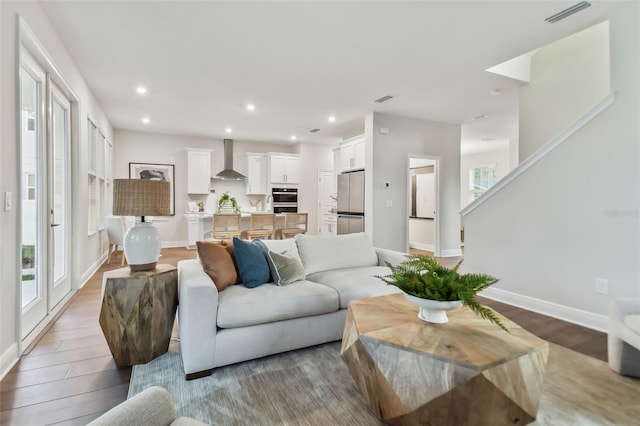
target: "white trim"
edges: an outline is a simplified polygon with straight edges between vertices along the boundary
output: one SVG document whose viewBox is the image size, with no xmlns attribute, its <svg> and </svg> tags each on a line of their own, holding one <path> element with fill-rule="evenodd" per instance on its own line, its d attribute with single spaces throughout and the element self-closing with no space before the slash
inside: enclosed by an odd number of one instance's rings
<svg viewBox="0 0 640 426">
<path fill-rule="evenodd" d="M 461 249 L 448 249 L 446 250 L 442 250 L 439 257 L 459 257 L 463 256 L 463 253 Z"/>
<path fill-rule="evenodd" d="M 81 284 L 78 288 L 82 288 L 87 282 L 97 271 L 105 261 L 108 253 L 103 253 L 81 276 L 80 279 Z"/>
<path fill-rule="evenodd" d="M 18 353 L 18 347 L 16 343 L 12 343 L 6 351 L 0 355 L 0 381 L 4 378 L 18 361 L 19 360 Z"/>
<path fill-rule="evenodd" d="M 168 241 L 162 242 L 161 247 L 164 248 L 172 248 L 185 247 L 188 245 L 188 241 L 184 240 L 185 241 Z"/>
<path fill-rule="evenodd" d="M 418 243 L 410 242 L 409 245 L 410 248 L 420 249 L 421 250 L 434 251 L 434 245 L 430 244 Z"/>
<path fill-rule="evenodd" d="M 481 296 L 531 311 L 576 324 L 592 329 L 606 333 L 608 328 L 608 317 L 606 316 L 535 298 L 496 288 L 489 288 L 478 294 Z"/>
<path fill-rule="evenodd" d="M 485 192 L 482 196 L 472 202 L 459 212 L 462 216 L 466 216 L 472 211 L 535 164 L 543 158 L 550 152 L 579 130 L 613 103 L 616 95 L 612 92 L 593 106 L 584 114 L 559 133 L 518 166 Z"/>
</svg>

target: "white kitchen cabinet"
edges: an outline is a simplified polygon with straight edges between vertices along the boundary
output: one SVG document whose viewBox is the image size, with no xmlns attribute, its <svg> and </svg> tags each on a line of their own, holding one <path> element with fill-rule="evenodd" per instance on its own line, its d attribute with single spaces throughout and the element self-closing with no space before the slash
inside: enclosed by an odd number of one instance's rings
<svg viewBox="0 0 640 426">
<path fill-rule="evenodd" d="M 365 140 L 364 136 L 359 136 L 343 142 L 340 146 L 340 170 L 341 172 L 353 170 L 364 169 L 365 165 Z"/>
<path fill-rule="evenodd" d="M 270 154 L 270 171 L 271 183 L 286 184 L 299 184 L 299 158 L 297 155 L 285 154 Z"/>
<path fill-rule="evenodd" d="M 187 150 L 187 194 L 209 194 L 209 190 L 211 175 L 211 150 L 199 149 L 190 149 Z"/>
<path fill-rule="evenodd" d="M 335 218 L 329 218 L 325 217 L 322 222 L 322 227 L 320 233 L 322 235 L 337 235 L 337 222 Z"/>
<path fill-rule="evenodd" d="M 246 191 L 246 195 L 267 195 L 267 165 L 268 157 L 264 154 L 258 154 L 248 153 L 248 175 Z"/>
</svg>

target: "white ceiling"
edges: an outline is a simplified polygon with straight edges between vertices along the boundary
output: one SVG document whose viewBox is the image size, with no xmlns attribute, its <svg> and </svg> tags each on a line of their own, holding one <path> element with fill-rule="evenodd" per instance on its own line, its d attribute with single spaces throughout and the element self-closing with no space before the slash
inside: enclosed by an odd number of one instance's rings
<svg viewBox="0 0 640 426">
<path fill-rule="evenodd" d="M 563 1 L 494 1 L 400 2 L 260 1 L 252 2 L 176 1 L 67 1 L 49 0 L 41 3 L 114 128 L 164 133 L 271 142 L 288 142 L 293 133 L 300 141 L 334 143 L 363 129 L 363 118 L 368 112 L 375 111 L 463 125 L 464 140 L 480 148 L 503 145 L 517 134 L 517 81 L 484 71 L 490 67 L 578 31 L 603 19 L 611 3 L 599 3 L 553 25 L 543 19 L 575 3 Z M 140 83 L 148 88 L 148 94 L 140 96 L 133 90 Z M 395 97 L 382 105 L 372 101 L 387 94 Z M 257 110 L 248 113 L 244 106 L 251 101 Z M 489 89 L 501 89 L 501 96 L 490 96 Z M 472 121 L 470 117 L 486 114 L 488 119 Z M 327 122 L 328 115 L 336 115 L 336 123 Z M 152 121 L 146 125 L 140 121 L 145 115 Z M 233 127 L 233 134 L 225 134 L 224 128 Z M 308 133 L 313 127 L 322 129 L 316 134 Z"/>
</svg>

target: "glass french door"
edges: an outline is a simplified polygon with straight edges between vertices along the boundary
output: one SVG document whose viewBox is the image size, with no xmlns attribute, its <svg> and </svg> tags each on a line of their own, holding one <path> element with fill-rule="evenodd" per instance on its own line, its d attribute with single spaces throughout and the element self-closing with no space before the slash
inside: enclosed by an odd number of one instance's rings
<svg viewBox="0 0 640 426">
<path fill-rule="evenodd" d="M 22 339 L 28 336 L 70 290 L 69 228 L 70 152 L 70 103 L 63 93 L 47 78 L 47 74 L 29 53 L 23 50 L 21 56 L 20 88 L 21 96 L 20 114 L 21 118 L 20 138 L 21 200 L 21 306 L 22 310 L 21 333 Z"/>
</svg>

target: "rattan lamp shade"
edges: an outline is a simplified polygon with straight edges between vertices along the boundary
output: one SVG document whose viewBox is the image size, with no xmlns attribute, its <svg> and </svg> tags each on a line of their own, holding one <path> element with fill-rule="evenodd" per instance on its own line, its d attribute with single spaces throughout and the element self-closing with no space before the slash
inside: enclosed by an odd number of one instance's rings
<svg viewBox="0 0 640 426">
<path fill-rule="evenodd" d="M 167 216 L 171 214 L 170 203 L 170 183 L 166 181 L 162 181 L 142 179 L 114 179 L 113 185 L 113 214 L 124 216 Z"/>
</svg>

